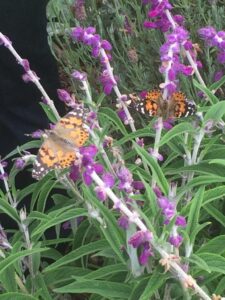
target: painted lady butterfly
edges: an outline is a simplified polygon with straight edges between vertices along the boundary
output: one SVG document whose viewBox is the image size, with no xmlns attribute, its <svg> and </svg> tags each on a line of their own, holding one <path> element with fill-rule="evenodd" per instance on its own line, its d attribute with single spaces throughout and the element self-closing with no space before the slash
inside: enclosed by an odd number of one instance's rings
<svg viewBox="0 0 225 300">
<path fill-rule="evenodd" d="M 54 169 L 63 169 L 71 166 L 76 158 L 76 148 L 80 147 L 85 143 L 89 136 L 88 132 L 84 125 L 84 114 L 83 109 L 78 107 L 59 120 L 55 125 L 54 129 L 46 131 L 46 137 L 38 152 L 34 165 L 32 172 L 32 177 L 38 180 L 44 176 L 50 171 Z"/>
<path fill-rule="evenodd" d="M 186 97 L 185 97 L 184 93 L 180 92 L 176 92 L 172 94 L 170 98 L 166 100 L 163 99 L 161 91 L 157 90 L 153 90 L 146 93 L 145 99 L 140 99 L 137 95 L 133 94 L 128 94 L 128 99 L 130 99 L 130 105 L 136 109 L 139 112 L 146 115 L 151 116 L 163 117 L 163 119 L 176 118 L 186 117 L 192 115 L 196 112 L 196 107 L 194 103 L 187 101 Z"/>
</svg>

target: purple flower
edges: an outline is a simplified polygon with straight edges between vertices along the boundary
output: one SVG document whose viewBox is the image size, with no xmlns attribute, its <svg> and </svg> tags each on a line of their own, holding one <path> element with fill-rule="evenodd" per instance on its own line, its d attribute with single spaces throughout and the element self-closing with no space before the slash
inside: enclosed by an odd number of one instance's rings
<svg viewBox="0 0 225 300">
<path fill-rule="evenodd" d="M 72 77 L 74 78 L 81 81 L 86 81 L 87 79 L 87 74 L 84 72 L 80 72 L 76 70 L 74 72 L 73 70 Z"/>
<path fill-rule="evenodd" d="M 205 27 L 198 30 L 198 32 L 201 38 L 205 40 L 206 44 L 210 46 L 214 46 L 218 48 L 219 51 L 217 55 L 217 59 L 219 63 L 224 64 L 225 62 L 225 31 L 218 31 L 218 32 L 211 26 L 207 26 L 209 27 Z"/>
<path fill-rule="evenodd" d="M 147 231 L 141 230 L 138 231 L 129 239 L 128 244 L 132 245 L 134 248 L 138 248 L 138 247 L 146 242 L 149 242 L 150 241 L 152 237 L 152 233 L 150 231 L 146 230 Z"/>
<path fill-rule="evenodd" d="M 103 86 L 103 90 L 106 95 L 109 95 L 111 92 L 113 88 L 117 83 L 118 78 L 115 78 L 115 80 L 112 79 L 108 73 L 109 72 L 105 69 L 102 73 L 99 79 L 100 81 Z"/>
<path fill-rule="evenodd" d="M 149 257 L 154 255 L 153 254 L 153 253 L 149 243 L 145 243 L 144 246 L 143 250 L 140 255 L 139 260 L 140 264 L 142 265 L 146 265 L 148 262 Z"/>
<path fill-rule="evenodd" d="M 100 201 L 105 201 L 107 198 L 106 189 L 105 191 L 105 186 L 96 186 L 94 190 L 96 194 Z"/>
<path fill-rule="evenodd" d="M 113 175 L 109 173 L 105 173 L 104 175 L 103 173 L 102 179 L 106 187 L 112 188 L 114 185 L 115 181 Z"/>
<path fill-rule="evenodd" d="M 69 176 L 71 180 L 76 181 L 80 178 L 80 167 L 77 165 L 72 165 Z"/>
<path fill-rule="evenodd" d="M 3 180 L 8 178 L 8 174 L 5 172 L 2 174 L 0 174 L 0 180 Z"/>
<path fill-rule="evenodd" d="M 70 95 L 66 90 L 62 89 L 57 89 L 57 93 L 60 100 L 66 103 L 70 102 L 71 101 L 71 97 Z"/>
<path fill-rule="evenodd" d="M 164 158 L 163 157 L 160 153 L 156 152 L 153 148 L 149 148 L 148 150 L 149 152 L 156 160 L 163 161 Z"/>
<path fill-rule="evenodd" d="M 210 26 L 206 27 L 205 27 L 198 30 L 198 32 L 201 38 L 205 39 L 206 40 L 212 39 L 216 34 L 216 29 L 215 31 L 214 27 Z"/>
<path fill-rule="evenodd" d="M 172 9 L 172 5 L 170 4 L 168 0 L 159 0 L 157 1 L 152 1 L 152 5 L 151 9 L 148 13 L 149 18 L 154 18 L 160 15 L 162 15 L 163 12 L 167 9 L 167 10 L 171 10 Z"/>
<path fill-rule="evenodd" d="M 117 175 L 120 181 L 118 187 L 121 190 L 123 190 L 128 193 L 132 192 L 133 188 L 132 185 L 133 181 L 133 177 L 131 172 L 125 167 L 121 167 L 117 173 Z"/>
<path fill-rule="evenodd" d="M 178 226 L 185 227 L 187 225 L 185 217 L 181 216 L 177 216 L 175 224 Z"/>
<path fill-rule="evenodd" d="M 25 160 L 24 160 L 21 158 L 17 158 L 15 162 L 15 167 L 18 169 L 23 169 L 26 163 Z"/>
<path fill-rule="evenodd" d="M 44 132 L 43 130 L 39 129 L 31 133 L 31 137 L 34 138 L 39 139 L 43 136 Z"/>
<path fill-rule="evenodd" d="M 97 33 L 96 35 L 96 31 L 94 27 L 82 28 L 80 27 L 76 27 L 72 29 L 71 36 L 73 39 L 83 43 L 83 44 L 91 46 L 92 50 L 92 56 L 94 57 L 98 57 L 100 54 L 100 50 L 103 49 L 107 51 L 110 51 L 112 48 L 111 44 L 107 41 L 105 40 L 101 40 L 101 38 Z"/>
<path fill-rule="evenodd" d="M 162 209 L 162 213 L 165 217 L 165 224 L 168 224 L 170 220 L 174 217 L 175 213 L 175 204 L 170 201 L 167 197 L 163 196 L 161 192 L 157 186 L 156 188 L 155 186 L 154 191 L 157 197 L 159 207 Z"/>
<path fill-rule="evenodd" d="M 121 120 L 126 124 L 127 120 L 127 116 L 124 110 L 125 109 L 119 109 L 117 112 L 118 115 Z"/>
<path fill-rule="evenodd" d="M 177 248 L 179 248 L 182 243 L 183 239 L 183 238 L 182 236 L 178 234 L 179 235 L 173 235 L 169 237 L 169 241 L 171 244 L 172 245 Z"/>
<path fill-rule="evenodd" d="M 118 219 L 118 225 L 122 228 L 126 230 L 129 228 L 129 223 L 130 225 L 129 218 L 127 216 L 123 215 Z"/>
<path fill-rule="evenodd" d="M 215 82 L 218 81 L 223 77 L 224 73 L 221 69 L 220 71 L 218 71 L 215 73 L 213 78 Z"/>
<path fill-rule="evenodd" d="M 134 181 L 133 180 L 132 185 L 135 190 L 141 190 L 145 189 L 145 187 L 143 183 L 144 182 L 138 181 Z"/>
<path fill-rule="evenodd" d="M 110 43 L 106 40 L 102 40 L 101 42 L 101 46 L 104 50 L 109 51 L 113 50 L 112 49 L 112 47 Z"/>
<path fill-rule="evenodd" d="M 225 62 L 225 48 L 224 51 L 219 52 L 217 56 L 217 59 L 219 63 L 224 64 Z"/>
<path fill-rule="evenodd" d="M 23 59 L 21 62 L 21 64 L 23 67 L 26 73 L 27 72 L 30 70 L 30 65 L 28 60 L 27 59 Z"/>
</svg>

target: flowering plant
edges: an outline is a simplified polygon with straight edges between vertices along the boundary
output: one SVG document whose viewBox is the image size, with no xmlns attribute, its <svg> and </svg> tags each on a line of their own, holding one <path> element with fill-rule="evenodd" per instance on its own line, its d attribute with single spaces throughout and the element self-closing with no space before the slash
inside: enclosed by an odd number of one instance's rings
<svg viewBox="0 0 225 300">
<path fill-rule="evenodd" d="M 83 110 L 83 115 L 76 114 L 76 121 L 89 136 L 86 145 L 81 138 L 76 145 L 56 131 L 60 123 L 60 118 L 53 103 L 44 90 L 38 77 L 27 60 L 21 58 L 8 37 L 0 32 L 0 45 L 7 47 L 24 69 L 24 82 L 32 81 L 43 94 L 42 105 L 51 122 L 57 123 L 49 128 L 60 140 L 63 145 L 62 152 L 72 147 L 75 158 L 68 168 L 56 169 L 18 192 L 14 179 L 22 174 L 31 174 L 27 168 L 35 160 L 34 155 L 29 153 L 30 142 L 14 151 L 1 161 L 0 171 L 4 189 L 1 193 L 1 210 L 17 223 L 18 229 L 11 237 L 0 227 L 1 244 L 1 288 L 8 297 L 16 296 L 22 299 L 75 299 L 73 294 L 96 299 L 223 299 L 220 295 L 224 293 L 224 218 L 222 213 L 225 190 L 224 185 L 224 124 L 225 104 L 221 97 L 225 80 L 222 74 L 225 33 L 205 24 L 199 30 L 193 41 L 184 18 L 186 6 L 180 8 L 181 14 L 174 13 L 175 1 L 153 0 L 124 4 L 122 0 L 112 4 L 105 2 L 88 6 L 88 2 L 76 0 L 69 8 L 52 3 L 52 11 L 49 15 L 52 28 L 52 46 L 61 63 L 61 75 L 64 86 L 58 90 L 59 101 L 63 101 L 74 113 Z M 208 77 L 203 52 L 204 47 L 209 59 L 216 50 L 218 61 L 213 62 L 213 71 L 220 71 L 221 77 L 214 83 L 212 73 Z M 181 112 L 181 116 L 187 116 L 189 107 L 195 107 L 197 113 L 191 117 L 177 119 L 171 112 Z M 18 209 L 18 204 L 26 197 L 30 197 L 30 211 Z M 146 116 L 132 110 L 132 99 L 136 99 Z M 50 19 L 54 11 L 62 27 L 59 32 Z M 7 161 L 17 155 L 12 171 L 7 175 Z M 221 14 L 220 4 L 214 1 L 211 6 Z M 190 106 L 180 90 L 187 93 L 192 100 Z M 33 138 L 43 136 L 43 132 L 37 131 L 32 134 Z M 206 5 L 201 9 L 210 14 L 211 5 Z M 175 96 L 182 97 L 175 106 L 169 104 L 176 100 Z M 148 93 L 155 85 L 161 92 Z M 51 200 L 55 203 L 46 209 L 46 202 Z M 164 119 L 163 109 L 167 109 L 168 119 Z M 144 107 L 148 99 L 151 109 Z M 43 166 L 39 156 L 39 172 Z M 100 12 L 100 18 L 96 25 L 96 17 Z"/>
</svg>

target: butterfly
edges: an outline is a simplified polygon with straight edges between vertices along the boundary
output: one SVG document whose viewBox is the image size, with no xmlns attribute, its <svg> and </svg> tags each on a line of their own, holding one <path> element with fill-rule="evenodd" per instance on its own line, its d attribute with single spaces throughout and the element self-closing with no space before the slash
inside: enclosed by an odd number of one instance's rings
<svg viewBox="0 0 225 300">
<path fill-rule="evenodd" d="M 160 90 L 152 90 L 146 93 L 145 99 L 142 99 L 135 94 L 129 94 L 128 97 L 130 105 L 136 109 L 139 113 L 150 116 L 154 116 L 161 117 L 165 120 L 171 118 L 177 118 L 186 117 L 195 114 L 196 110 L 196 105 L 192 102 L 188 101 L 184 93 L 180 92 L 174 92 L 168 99 L 164 100 L 162 94 Z"/>
<path fill-rule="evenodd" d="M 56 169 L 63 169 L 71 166 L 76 158 L 76 150 L 84 144 L 87 140 L 89 136 L 88 130 L 86 128 L 84 122 L 84 112 L 82 108 L 78 107 L 71 111 L 57 122 L 52 130 L 46 130 L 46 136 L 43 143 L 40 148 L 37 155 L 33 168 L 32 173 L 32 177 L 39 180 L 44 176 L 50 171 Z"/>
</svg>

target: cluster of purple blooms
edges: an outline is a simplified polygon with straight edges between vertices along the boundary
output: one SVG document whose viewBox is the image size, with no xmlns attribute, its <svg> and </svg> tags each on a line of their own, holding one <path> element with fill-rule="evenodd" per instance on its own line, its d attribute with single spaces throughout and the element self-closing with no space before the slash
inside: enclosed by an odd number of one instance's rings
<svg viewBox="0 0 225 300">
<path fill-rule="evenodd" d="M 201 38 L 204 39 L 208 46 L 217 47 L 218 49 L 217 59 L 219 63 L 224 64 L 225 62 L 225 31 L 218 31 L 218 32 L 211 26 L 207 26 L 209 27 L 205 27 L 198 30 L 198 32 Z"/>
<path fill-rule="evenodd" d="M 162 213 L 165 219 L 164 222 L 165 225 L 169 224 L 171 220 L 175 217 L 176 213 L 176 208 L 175 203 L 171 202 L 168 197 L 163 196 L 162 192 L 161 191 L 157 186 L 156 188 L 155 186 L 154 191 L 157 197 L 157 200 L 158 204 L 162 211 Z M 175 228 L 176 233 L 171 235 L 170 234 L 169 241 L 173 246 L 178 247 L 180 246 L 183 240 L 182 236 L 181 235 L 177 233 L 177 228 Z M 176 227 L 181 226 L 179 227 L 184 227 L 186 226 L 186 222 L 185 217 L 181 216 L 176 216 L 175 225 Z"/>
<path fill-rule="evenodd" d="M 154 0 L 150 1 L 145 1 L 144 4 L 151 3 L 151 7 L 148 13 L 148 17 L 154 21 L 144 21 L 144 27 L 150 29 L 159 29 L 165 33 L 166 42 L 161 46 L 160 51 L 160 58 L 162 63 L 160 68 L 160 72 L 165 75 L 165 83 L 160 85 L 162 89 L 163 88 L 167 90 L 168 95 L 170 95 L 177 90 L 178 86 L 178 75 L 181 74 L 188 76 L 192 75 L 194 72 L 193 67 L 189 65 L 185 65 L 181 62 L 180 55 L 183 49 L 189 52 L 196 65 L 201 68 L 201 62 L 197 61 L 196 56 L 196 52 L 191 41 L 190 41 L 188 32 L 183 26 L 184 20 L 182 16 L 178 15 L 171 16 L 170 10 L 174 7 L 172 7 L 168 0 Z"/>
<path fill-rule="evenodd" d="M 198 32 L 201 38 L 205 41 L 207 46 L 214 47 L 216 47 L 218 50 L 217 56 L 217 60 L 220 64 L 224 64 L 225 62 L 225 31 L 219 31 L 217 32 L 214 27 L 210 26 L 206 27 L 205 27 L 198 30 Z M 216 72 L 214 76 L 214 80 L 217 81 L 224 75 L 224 71 L 220 70 Z"/>
<path fill-rule="evenodd" d="M 94 190 L 99 200 L 103 202 L 107 200 L 107 189 L 117 188 L 119 191 L 123 191 L 125 195 L 138 194 L 144 187 L 143 183 L 139 181 L 134 181 L 132 174 L 125 166 L 119 167 L 116 170 L 116 178 L 110 173 L 104 171 L 104 167 L 100 164 L 95 162 L 95 157 L 97 154 L 97 147 L 94 145 L 89 145 L 91 146 L 81 147 L 79 152 L 80 156 L 80 160 L 72 166 L 70 176 L 71 179 L 75 181 L 79 179 L 82 173 L 84 183 L 89 187 L 93 182 L 92 176 L 93 172 L 97 173 L 102 179 L 103 185 L 97 185 Z M 143 265 L 147 264 L 149 256 L 153 255 L 151 247 L 148 241 L 152 238 L 152 234 L 148 231 L 144 231 L 140 230 L 135 233 L 129 240 L 129 244 L 136 248 L 141 247 L 142 250 L 139 259 L 141 264 Z M 127 230 L 130 224 L 131 220 L 121 212 L 121 215 L 118 221 L 119 226 Z M 131 206 L 132 200 L 129 196 L 127 197 L 123 197 L 128 207 Z M 120 211 L 120 202 L 118 205 L 114 205 L 114 209 Z"/>
<path fill-rule="evenodd" d="M 101 35 L 96 34 L 96 29 L 93 27 L 81 28 L 83 27 L 76 27 L 72 29 L 71 35 L 72 39 L 78 42 L 80 42 L 91 47 L 92 51 L 91 53 L 94 58 L 100 58 L 100 61 L 103 68 L 101 75 L 99 79 L 103 86 L 104 94 L 109 95 L 116 84 L 117 79 L 119 78 L 112 77 L 109 73 L 107 68 L 106 67 L 107 62 L 111 60 L 111 56 L 110 52 L 112 48 L 111 44 L 106 40 L 102 40 L 100 36 Z M 102 50 L 104 50 L 104 54 L 103 55 Z"/>
</svg>

